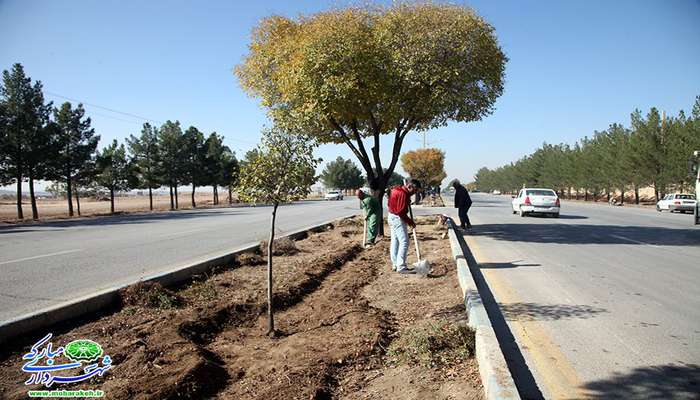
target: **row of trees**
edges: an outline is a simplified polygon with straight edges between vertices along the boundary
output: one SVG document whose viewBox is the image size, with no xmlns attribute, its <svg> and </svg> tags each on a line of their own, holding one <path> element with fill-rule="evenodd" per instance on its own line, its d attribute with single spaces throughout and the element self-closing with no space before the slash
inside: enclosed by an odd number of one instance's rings
<svg viewBox="0 0 700 400">
<path fill-rule="evenodd" d="M 671 190 L 687 190 L 693 179 L 688 175 L 687 160 L 694 150 L 700 149 L 700 96 L 698 96 L 689 117 L 681 110 L 677 116 L 665 117 L 654 107 L 644 117 L 638 109 L 632 113 L 630 127 L 617 123 L 611 124 L 608 129 L 594 132 L 593 137 L 585 137 L 571 146 L 563 143 L 555 145 L 545 144 L 533 153 L 515 162 L 495 169 L 481 168 L 475 176 L 477 189 L 489 191 L 496 189 L 506 192 L 514 192 L 524 186 L 537 186 L 553 188 L 563 195 L 571 197 L 574 190 L 577 198 L 581 192 L 586 201 L 591 197 L 596 201 L 603 194 L 609 199 L 617 191 L 621 192 L 621 201 L 624 202 L 624 192 L 633 191 L 635 204 L 640 202 L 639 189 L 645 187 L 653 187 L 656 200 Z"/>
<path fill-rule="evenodd" d="M 214 203 L 219 203 L 218 187 L 228 187 L 231 200 L 231 187 L 237 183 L 238 163 L 233 152 L 223 144 L 223 137 L 213 132 L 207 138 L 194 126 L 183 132 L 178 121 L 167 121 L 160 128 L 145 123 L 139 136 L 132 136 L 126 140 L 126 147 L 115 140 L 100 151 L 97 150 L 99 139 L 81 103 L 75 108 L 69 101 L 55 108 L 52 102 L 45 102 L 41 82 L 27 77 L 21 64 L 14 64 L 11 71 L 4 70 L 0 90 L 0 185 L 17 184 L 17 219 L 24 219 L 22 204 L 22 182 L 28 182 L 33 219 L 39 218 L 34 189 L 35 180 L 51 180 L 65 190 L 69 217 L 74 215 L 73 200 L 75 196 L 80 216 L 79 189 L 97 186 L 108 189 L 113 213 L 115 192 L 131 189 L 149 189 L 149 207 L 153 210 L 152 189 L 167 185 L 170 189 L 171 208 L 177 208 L 177 185 L 192 185 L 192 206 L 196 207 L 194 194 L 197 186 L 214 186 Z"/>
</svg>

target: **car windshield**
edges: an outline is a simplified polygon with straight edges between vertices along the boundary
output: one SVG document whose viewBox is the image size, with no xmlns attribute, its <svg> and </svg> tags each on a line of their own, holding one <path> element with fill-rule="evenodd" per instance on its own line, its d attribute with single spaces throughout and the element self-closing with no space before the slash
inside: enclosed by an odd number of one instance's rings
<svg viewBox="0 0 700 400">
<path fill-rule="evenodd" d="M 695 199 L 695 197 L 694 195 L 686 194 L 679 194 L 681 195 L 676 195 L 676 199 L 682 199 L 691 200 Z"/>
<path fill-rule="evenodd" d="M 557 195 L 551 190 L 527 190 L 527 195 L 534 196 L 547 196 L 554 197 Z"/>
</svg>

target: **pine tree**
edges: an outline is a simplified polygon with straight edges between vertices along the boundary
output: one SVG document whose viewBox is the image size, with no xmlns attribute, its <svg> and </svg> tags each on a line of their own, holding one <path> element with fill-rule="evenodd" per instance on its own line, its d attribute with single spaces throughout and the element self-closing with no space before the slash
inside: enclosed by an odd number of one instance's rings
<svg viewBox="0 0 700 400">
<path fill-rule="evenodd" d="M 4 184 L 17 183 L 17 216 L 19 220 L 24 218 L 22 207 L 22 182 L 27 178 L 29 182 L 33 219 L 38 219 L 38 214 L 34 192 L 34 180 L 45 178 L 49 164 L 55 157 L 54 131 L 49 123 L 51 103 L 45 104 L 43 95 L 41 82 L 37 81 L 32 86 L 32 79 L 26 76 L 22 64 L 14 64 L 11 71 L 3 70 L 3 78 L 0 87 L 0 105 L 2 117 L 0 122 L 3 132 L 0 138 L 0 161 L 3 165 L 2 179 Z"/>
<path fill-rule="evenodd" d="M 125 148 L 123 144 L 119 145 L 116 139 L 111 144 L 106 147 L 97 155 L 96 164 L 97 176 L 96 176 L 98 184 L 109 190 L 110 194 L 110 210 L 112 214 L 115 212 L 114 202 L 115 192 L 128 189 L 129 169 Z"/>
<path fill-rule="evenodd" d="M 170 192 L 170 207 L 172 211 L 177 208 L 177 186 L 180 182 L 180 178 L 184 167 L 182 161 L 183 136 L 179 121 L 172 122 L 168 120 L 159 128 L 158 133 L 159 152 L 158 153 L 158 175 L 163 183 L 168 184 Z M 174 197 L 173 190 L 176 192 Z"/>
<path fill-rule="evenodd" d="M 152 189 L 160 187 L 160 182 L 158 178 L 158 167 L 157 163 L 158 159 L 158 129 L 148 123 L 144 123 L 139 137 L 132 135 L 126 140 L 128 145 L 135 174 L 138 188 L 147 188 L 149 193 L 149 209 L 153 211 L 153 202 Z"/>
<path fill-rule="evenodd" d="M 100 136 L 95 134 L 94 130 L 91 126 L 91 119 L 85 116 L 85 112 L 81 103 L 75 108 L 68 102 L 64 102 L 59 109 L 54 109 L 54 118 L 57 128 L 58 156 L 52 168 L 51 178 L 65 181 L 67 188 L 67 196 L 69 216 L 73 216 L 74 212 L 72 199 L 74 181 L 76 176 L 81 174 L 90 164 L 94 159 L 95 153 Z"/>
</svg>

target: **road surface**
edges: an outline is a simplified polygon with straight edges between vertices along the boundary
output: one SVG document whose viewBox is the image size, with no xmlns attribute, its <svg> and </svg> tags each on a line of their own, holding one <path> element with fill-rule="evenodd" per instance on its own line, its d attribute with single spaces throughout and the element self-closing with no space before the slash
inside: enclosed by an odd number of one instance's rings
<svg viewBox="0 0 700 400">
<path fill-rule="evenodd" d="M 517 372 L 527 397 L 538 397 L 537 386 L 544 398 L 700 398 L 700 227 L 693 227 L 691 215 L 661 213 L 648 209 L 568 202 L 563 202 L 561 218 L 520 217 L 511 213 L 509 196 L 473 194 L 474 204 L 469 214 L 474 227 L 465 238 L 497 303 L 508 334 L 515 338 L 521 357 L 509 350 L 509 363 L 518 364 L 518 358 L 524 361 L 536 385 L 534 389 L 528 385 L 527 372 Z"/>
<path fill-rule="evenodd" d="M 271 207 L 237 207 L 193 210 L 66 221 L 2 228 L 0 234 L 0 323 L 4 321 L 100 290 L 118 285 L 136 282 L 141 278 L 161 272 L 178 265 L 183 265 L 211 254 L 222 252 L 258 242 L 268 237 Z M 281 206 L 277 214 L 277 233 L 281 234 L 359 212 L 359 207 L 355 197 L 341 201 L 307 201 Z"/>
</svg>

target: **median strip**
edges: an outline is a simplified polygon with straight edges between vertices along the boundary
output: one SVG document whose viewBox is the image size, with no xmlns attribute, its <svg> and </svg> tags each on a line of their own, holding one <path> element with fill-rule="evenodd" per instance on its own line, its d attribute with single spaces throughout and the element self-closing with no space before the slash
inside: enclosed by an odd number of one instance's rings
<svg viewBox="0 0 700 400">
<path fill-rule="evenodd" d="M 0 324 L 0 346 L 10 340 L 26 333 L 41 329 L 103 310 L 117 303 L 120 290 L 137 282 L 136 281 L 121 285 L 94 292 L 90 294 L 11 319 Z M 238 248 L 234 250 L 211 255 L 196 261 L 175 268 L 168 271 L 152 275 L 139 280 L 145 282 L 157 282 L 165 286 L 172 286 L 190 279 L 194 275 L 201 274 L 216 266 L 228 264 L 239 254 L 254 251 L 260 245 L 256 243 Z M 328 226 L 332 221 L 350 217 L 356 213 L 345 216 L 290 232 L 284 236 L 295 237 Z M 81 250 L 71 250 L 67 251 L 40 256 L 31 257 L 23 260 L 52 256 L 76 252 Z M 4 263 L 17 262 L 21 260 L 4 261 Z"/>
</svg>

